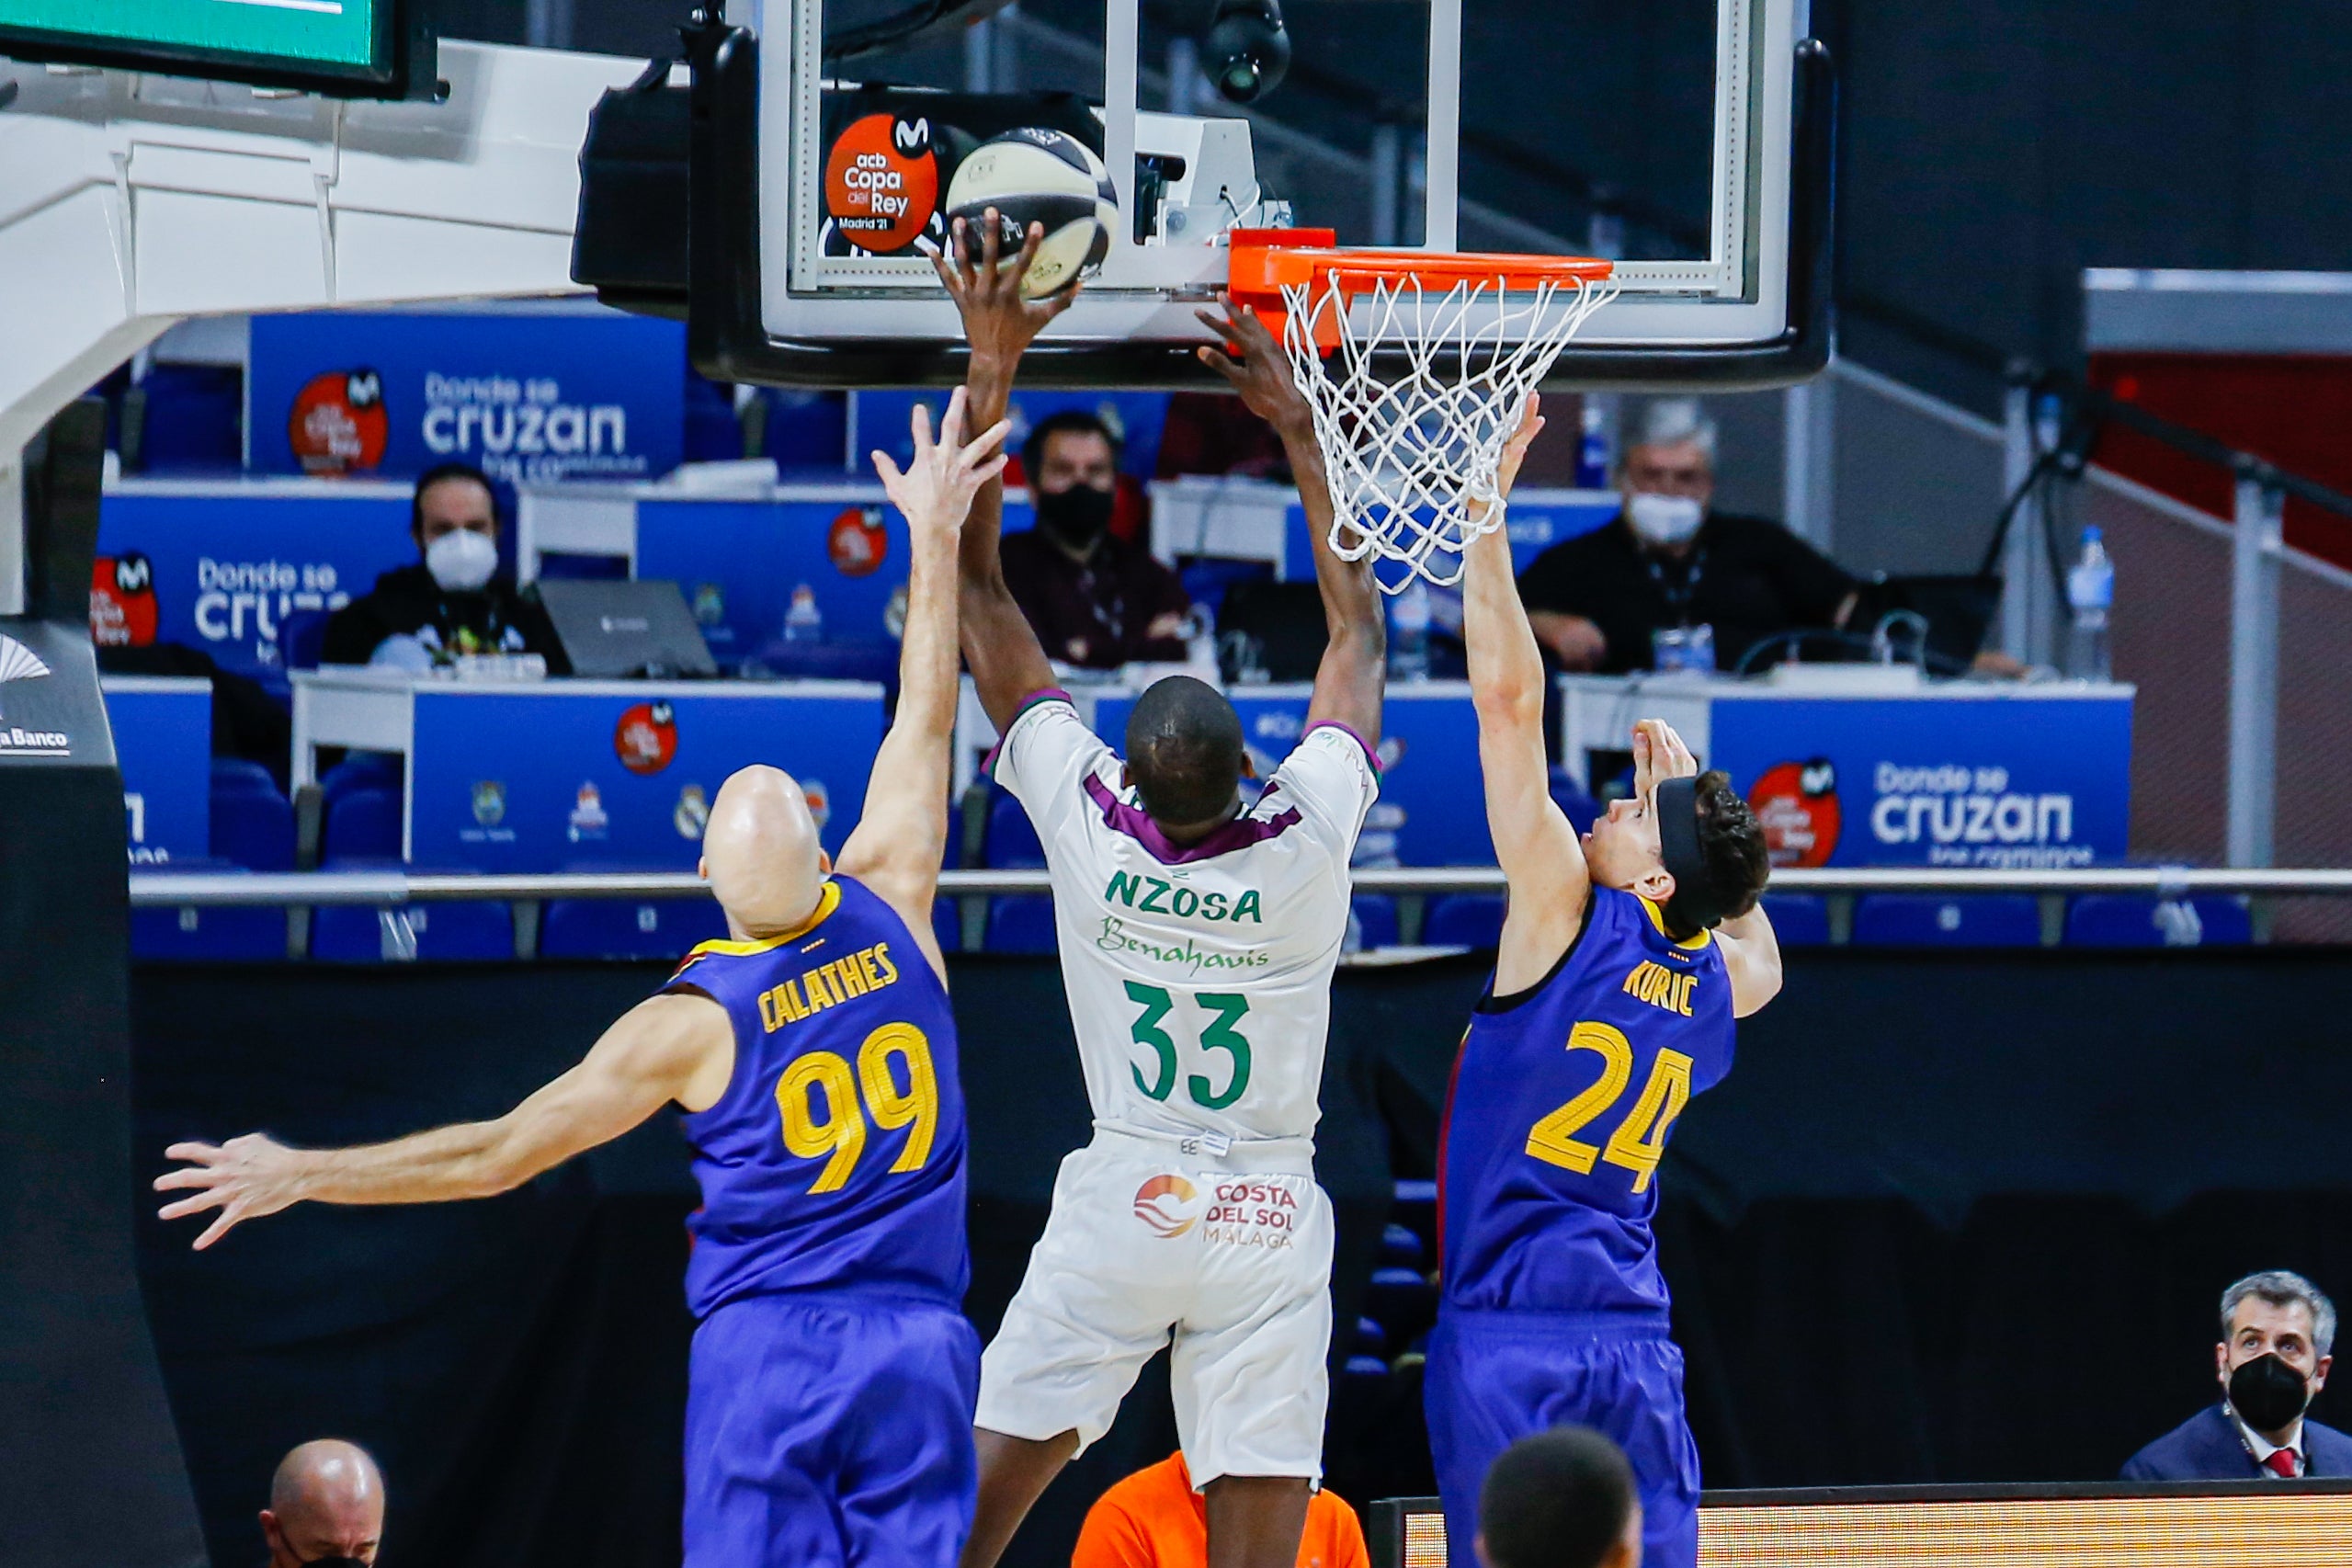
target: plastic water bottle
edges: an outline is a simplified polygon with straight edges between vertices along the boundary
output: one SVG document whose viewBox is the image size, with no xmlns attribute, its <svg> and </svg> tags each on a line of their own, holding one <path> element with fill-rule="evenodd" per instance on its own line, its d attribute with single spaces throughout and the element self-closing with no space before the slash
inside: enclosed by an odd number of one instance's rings
<svg viewBox="0 0 2352 1568">
<path fill-rule="evenodd" d="M 1605 413 L 1595 397 L 1587 395 L 1583 401 L 1581 436 L 1576 462 L 1575 484 L 1578 489 L 1596 490 L 1607 488 L 1608 483 L 1609 452 Z"/>
<path fill-rule="evenodd" d="M 2081 554 L 2067 574 L 2067 593 L 2072 619 L 2068 672 L 2076 678 L 2104 682 L 2110 677 L 2108 623 L 2113 597 L 2113 568 L 2104 547 L 2100 528 L 2094 525 L 2084 528 Z"/>
<path fill-rule="evenodd" d="M 804 583 L 793 588 L 784 624 L 784 640 L 788 642 L 821 642 L 824 637 L 824 619 L 812 587 Z"/>
<path fill-rule="evenodd" d="M 1391 636 L 1389 647 L 1389 672 L 1392 679 L 1400 681 L 1426 681 L 1429 676 L 1428 631 L 1431 620 L 1431 608 L 1427 590 L 1419 577 L 1393 599 L 1391 611 Z"/>
</svg>

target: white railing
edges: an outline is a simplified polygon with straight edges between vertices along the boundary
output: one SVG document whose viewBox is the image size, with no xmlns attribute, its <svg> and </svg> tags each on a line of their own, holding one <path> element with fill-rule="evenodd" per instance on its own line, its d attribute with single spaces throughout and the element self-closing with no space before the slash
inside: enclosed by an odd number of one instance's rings
<svg viewBox="0 0 2352 1568">
<path fill-rule="evenodd" d="M 690 872 L 504 875 L 370 872 L 222 873 L 141 870 L 130 873 L 130 902 L 133 907 L 390 905 L 438 901 L 687 897 L 707 893 L 709 885 Z M 2301 869 L 2127 867 L 2064 869 L 2015 869 L 1878 868 L 1786 869 L 1774 874 L 1774 892 L 1841 895 L 1911 892 L 1941 893 L 2131 894 L 2176 899 L 2199 894 L 2285 897 L 2352 897 L 2352 868 Z M 1353 881 L 1358 893 L 1502 892 L 1504 875 L 1494 867 L 1358 868 Z M 940 874 L 942 897 L 1049 892 L 1049 873 L 1041 869 L 953 869 Z"/>
</svg>

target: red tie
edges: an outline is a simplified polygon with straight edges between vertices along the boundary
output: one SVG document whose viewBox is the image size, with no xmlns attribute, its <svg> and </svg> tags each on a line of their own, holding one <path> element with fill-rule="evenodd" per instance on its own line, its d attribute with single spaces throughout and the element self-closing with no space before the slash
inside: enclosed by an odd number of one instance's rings
<svg viewBox="0 0 2352 1568">
<path fill-rule="evenodd" d="M 2273 1451 L 2264 1462 L 2267 1469 L 2282 1478 L 2294 1479 L 2298 1474 L 2295 1451 L 2282 1448 Z"/>
</svg>

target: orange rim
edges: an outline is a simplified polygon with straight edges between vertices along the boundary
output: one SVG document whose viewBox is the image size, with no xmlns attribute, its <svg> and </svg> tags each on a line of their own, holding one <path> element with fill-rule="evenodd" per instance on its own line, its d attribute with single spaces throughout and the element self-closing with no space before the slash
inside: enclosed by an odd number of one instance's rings
<svg viewBox="0 0 2352 1568">
<path fill-rule="evenodd" d="M 1332 230 L 1237 230 L 1232 231 L 1228 291 L 1235 301 L 1252 307 L 1278 335 L 1287 310 L 1283 290 L 1329 281 L 1349 301 L 1381 283 L 1415 282 L 1424 289 L 1449 290 L 1464 284 L 1519 290 L 1606 281 L 1613 273 L 1613 263 L 1603 258 L 1496 253 L 1455 253 L 1392 248 L 1337 246 Z"/>
</svg>

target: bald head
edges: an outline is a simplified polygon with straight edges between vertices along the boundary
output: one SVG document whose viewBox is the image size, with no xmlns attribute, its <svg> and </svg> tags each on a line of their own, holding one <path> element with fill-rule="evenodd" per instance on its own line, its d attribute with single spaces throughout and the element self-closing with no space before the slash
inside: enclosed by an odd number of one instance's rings
<svg viewBox="0 0 2352 1568">
<path fill-rule="evenodd" d="M 384 1508 L 383 1478 L 371 1457 L 357 1445 L 338 1439 L 320 1439 L 300 1445 L 282 1460 L 272 1480 L 270 1506 L 260 1517 L 274 1568 L 340 1557 L 372 1563 L 381 1534 Z"/>
<path fill-rule="evenodd" d="M 702 841 L 702 869 L 732 926 L 741 937 L 755 937 L 786 930 L 804 922 L 816 907 L 827 865 L 803 790 L 789 774 L 764 765 L 744 768 L 726 779 L 710 809 Z"/>
</svg>

